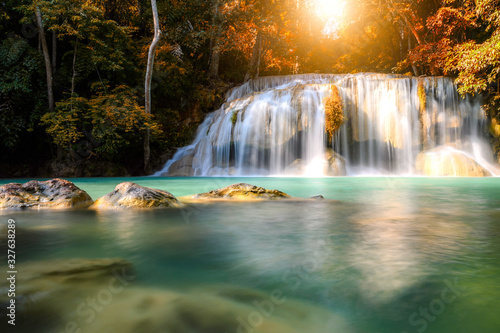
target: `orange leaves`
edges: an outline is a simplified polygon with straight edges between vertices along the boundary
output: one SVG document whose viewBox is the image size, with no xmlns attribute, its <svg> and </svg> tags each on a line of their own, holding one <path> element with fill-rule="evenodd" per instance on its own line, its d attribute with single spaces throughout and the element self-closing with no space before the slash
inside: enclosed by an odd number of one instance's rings
<svg viewBox="0 0 500 333">
<path fill-rule="evenodd" d="M 427 22 L 427 26 L 436 36 L 451 37 L 456 36 L 467 28 L 476 26 L 475 17 L 473 13 L 463 8 L 441 7 L 436 13 L 436 14 L 428 18 Z"/>
<path fill-rule="evenodd" d="M 342 100 L 337 86 L 331 84 L 331 95 L 324 99 L 325 115 L 325 129 L 327 133 L 330 141 L 337 130 L 341 127 L 345 120 L 343 112 Z"/>
</svg>

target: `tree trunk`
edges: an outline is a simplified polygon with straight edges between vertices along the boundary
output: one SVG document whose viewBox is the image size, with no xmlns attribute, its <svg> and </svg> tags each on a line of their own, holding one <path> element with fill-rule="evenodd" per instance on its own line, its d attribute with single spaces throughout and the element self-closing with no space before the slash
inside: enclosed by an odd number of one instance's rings
<svg viewBox="0 0 500 333">
<path fill-rule="evenodd" d="M 146 71 L 145 86 L 145 112 L 149 115 L 151 112 L 151 85 L 153 73 L 155 51 L 159 42 L 161 38 L 161 32 L 159 24 L 159 20 L 157 7 L 156 0 L 151 0 L 151 4 L 152 8 L 154 25 L 154 37 L 149 49 L 147 67 Z M 149 129 L 146 129 L 144 140 L 144 171 L 148 172 L 149 168 L 150 156 L 150 136 Z"/>
<path fill-rule="evenodd" d="M 217 36 L 215 39 L 215 47 L 213 47 L 212 51 L 210 64 L 209 69 L 209 78 L 212 79 L 218 79 L 219 77 L 219 70 L 220 56 L 219 43 L 219 39 Z"/>
<path fill-rule="evenodd" d="M 262 48 L 262 33 L 259 31 L 257 35 L 252 54 L 252 57 L 249 66 L 249 68 L 245 76 L 244 82 L 246 82 L 251 79 L 256 78 L 259 76 L 260 59 L 261 58 Z"/>
<path fill-rule="evenodd" d="M 215 35 L 211 41 L 211 54 L 209 68 L 209 78 L 214 79 L 218 79 L 219 75 L 220 51 L 220 28 L 221 30 L 220 23 L 219 0 L 215 0 L 214 6 L 214 10 L 213 21 L 212 23 L 215 28 Z"/>
<path fill-rule="evenodd" d="M 388 7 L 392 7 L 393 10 L 397 12 L 397 13 L 403 20 L 407 26 L 411 31 L 420 46 L 422 44 L 422 40 L 415 27 L 408 19 L 404 13 L 404 12 L 397 8 L 397 7 L 392 0 L 390 0 L 387 4 Z"/>
<path fill-rule="evenodd" d="M 400 13 L 400 14 L 403 18 L 405 22 L 413 34 L 419 45 L 422 45 L 422 40 L 415 27 L 406 17 L 403 13 Z"/>
<path fill-rule="evenodd" d="M 419 72 L 417 66 L 412 62 L 411 66 L 415 76 L 419 76 Z M 412 35 L 408 34 L 408 52 L 410 52 L 412 47 L 411 42 L 411 36 Z"/>
<path fill-rule="evenodd" d="M 76 68 L 77 51 L 78 43 L 78 39 L 77 37 L 75 44 L 74 54 L 73 61 L 73 66 L 72 68 L 73 72 L 71 84 L 71 93 L 70 97 L 73 98 L 74 90 L 75 86 Z M 71 98 L 71 110 L 73 105 L 73 100 Z"/>
<path fill-rule="evenodd" d="M 57 35 L 56 31 L 53 31 L 52 34 L 52 68 L 53 76 L 56 72 L 56 65 L 57 47 Z"/>
<path fill-rule="evenodd" d="M 53 113 L 54 109 L 53 84 L 52 69 L 51 61 L 48 48 L 46 37 L 44 32 L 42 19 L 42 15 L 39 9 L 40 8 L 36 8 L 36 12 L 37 26 L 40 37 L 40 41 L 41 41 L 45 64 L 46 70 L 47 90 L 49 108 Z"/>
</svg>

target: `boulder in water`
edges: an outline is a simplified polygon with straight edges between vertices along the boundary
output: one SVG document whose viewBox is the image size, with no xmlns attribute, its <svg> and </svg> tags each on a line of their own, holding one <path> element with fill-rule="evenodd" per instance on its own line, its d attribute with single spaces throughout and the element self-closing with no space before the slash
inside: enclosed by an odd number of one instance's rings
<svg viewBox="0 0 500 333">
<path fill-rule="evenodd" d="M 93 199 L 84 191 L 79 188 L 69 181 L 61 179 L 51 179 L 53 180 L 43 181 L 32 180 L 24 184 L 16 183 L 12 183 L 0 186 L 0 208 L 52 208 L 56 209 L 73 208 L 85 208 L 93 204 Z"/>
<path fill-rule="evenodd" d="M 417 171 L 426 176 L 446 176 L 469 177 L 479 177 L 492 176 L 491 172 L 485 169 L 474 160 L 463 152 L 447 146 L 442 146 L 420 153 L 417 158 L 416 167 Z"/>
<path fill-rule="evenodd" d="M 260 187 L 244 183 L 239 183 L 205 193 L 193 195 L 190 199 L 201 200 L 224 200 L 228 199 L 233 200 L 266 200 L 287 199 L 292 197 L 287 194 L 277 190 L 270 190 Z"/>
<path fill-rule="evenodd" d="M 93 208 L 159 208 L 180 207 L 181 205 L 175 196 L 166 191 L 144 187 L 131 182 L 125 182 L 117 185 L 114 191 L 109 193 L 103 197 L 99 198 L 92 207 Z"/>
</svg>

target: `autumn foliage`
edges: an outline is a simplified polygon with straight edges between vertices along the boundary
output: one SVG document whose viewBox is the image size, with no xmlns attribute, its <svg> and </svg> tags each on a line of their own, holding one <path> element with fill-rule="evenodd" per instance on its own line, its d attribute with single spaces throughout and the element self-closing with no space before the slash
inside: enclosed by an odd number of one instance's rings
<svg viewBox="0 0 500 333">
<path fill-rule="evenodd" d="M 253 77 L 302 73 L 342 73 L 375 72 L 421 75 L 448 75 L 456 77 L 462 94 L 482 93 L 487 99 L 486 108 L 490 117 L 499 117 L 500 97 L 500 0 L 389 0 L 377 1 L 359 0 L 345 1 L 343 14 L 335 19 L 319 16 L 315 0 L 171 0 L 157 1 L 162 38 L 156 50 L 151 89 L 152 101 L 152 117 L 144 113 L 144 78 L 148 51 L 153 35 L 153 23 L 150 2 L 146 0 L 73 0 L 4 0 L 0 8 L 0 32 L 3 37 L 0 48 L 0 153 L 20 162 L 33 157 L 57 160 L 64 157 L 77 163 L 79 155 L 91 160 L 111 160 L 120 163 L 142 157 L 140 140 L 144 131 L 151 130 L 153 158 L 188 143 L 205 115 L 222 105 L 227 90 Z M 326 100 L 328 125 L 331 136 L 342 121 L 337 91 L 332 91 L 332 96 Z M 52 67 L 53 96 L 56 107 L 50 112 L 47 96 L 48 86 L 46 75 L 48 64 Z M 39 46 L 41 35 L 35 18 L 40 11 L 47 46 L 43 52 Z"/>
<path fill-rule="evenodd" d="M 343 106 L 341 97 L 337 86 L 331 85 L 329 96 L 325 98 L 324 102 L 325 112 L 325 129 L 329 137 L 329 140 L 331 140 L 333 136 L 340 128 L 344 122 L 345 118 L 343 114 Z"/>
</svg>

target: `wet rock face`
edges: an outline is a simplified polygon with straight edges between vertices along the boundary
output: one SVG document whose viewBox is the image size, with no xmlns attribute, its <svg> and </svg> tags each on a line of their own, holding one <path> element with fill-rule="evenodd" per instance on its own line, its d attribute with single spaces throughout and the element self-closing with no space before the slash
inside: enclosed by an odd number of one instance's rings
<svg viewBox="0 0 500 333">
<path fill-rule="evenodd" d="M 171 165 L 167 174 L 168 176 L 173 177 L 189 177 L 194 176 L 194 170 L 193 166 L 194 154 L 190 154 L 175 162 Z"/>
<path fill-rule="evenodd" d="M 331 149 L 327 149 L 324 155 L 324 158 L 321 165 L 314 168 L 315 176 L 346 176 L 346 163 L 343 157 Z M 290 175 L 308 175 L 308 165 L 306 160 L 301 159 L 297 159 L 285 168 L 284 173 Z"/>
<path fill-rule="evenodd" d="M 115 190 L 100 198 L 96 201 L 92 208 L 142 208 L 159 208 L 180 207 L 181 205 L 175 196 L 166 191 L 144 187 L 134 183 L 128 182 L 124 182 L 116 186 Z"/>
<path fill-rule="evenodd" d="M 331 149 L 327 149 L 325 153 L 325 158 L 328 162 L 328 166 L 327 170 L 325 174 L 329 176 L 344 176 L 347 174 L 346 169 L 346 163 L 343 157 L 342 156 Z"/>
<path fill-rule="evenodd" d="M 71 208 L 85 208 L 93 204 L 92 198 L 84 191 L 79 188 L 69 181 L 61 179 L 51 179 L 53 180 L 43 181 L 32 180 L 24 184 L 16 183 L 7 184 L 0 187 L 0 208 L 54 208 L 58 209 Z"/>
<path fill-rule="evenodd" d="M 440 147 L 418 154 L 416 165 L 417 171 L 426 176 L 446 176 L 469 177 L 483 177 L 492 176 L 491 172 L 487 170 L 480 165 L 473 159 L 462 152 L 450 147 Z"/>
<path fill-rule="evenodd" d="M 270 190 L 260 187 L 244 183 L 239 183 L 228 186 L 221 189 L 214 190 L 206 193 L 198 194 L 194 195 L 191 199 L 205 199 L 209 200 L 220 199 L 253 200 L 268 200 L 283 199 L 292 198 L 287 194 L 277 190 Z"/>
</svg>

